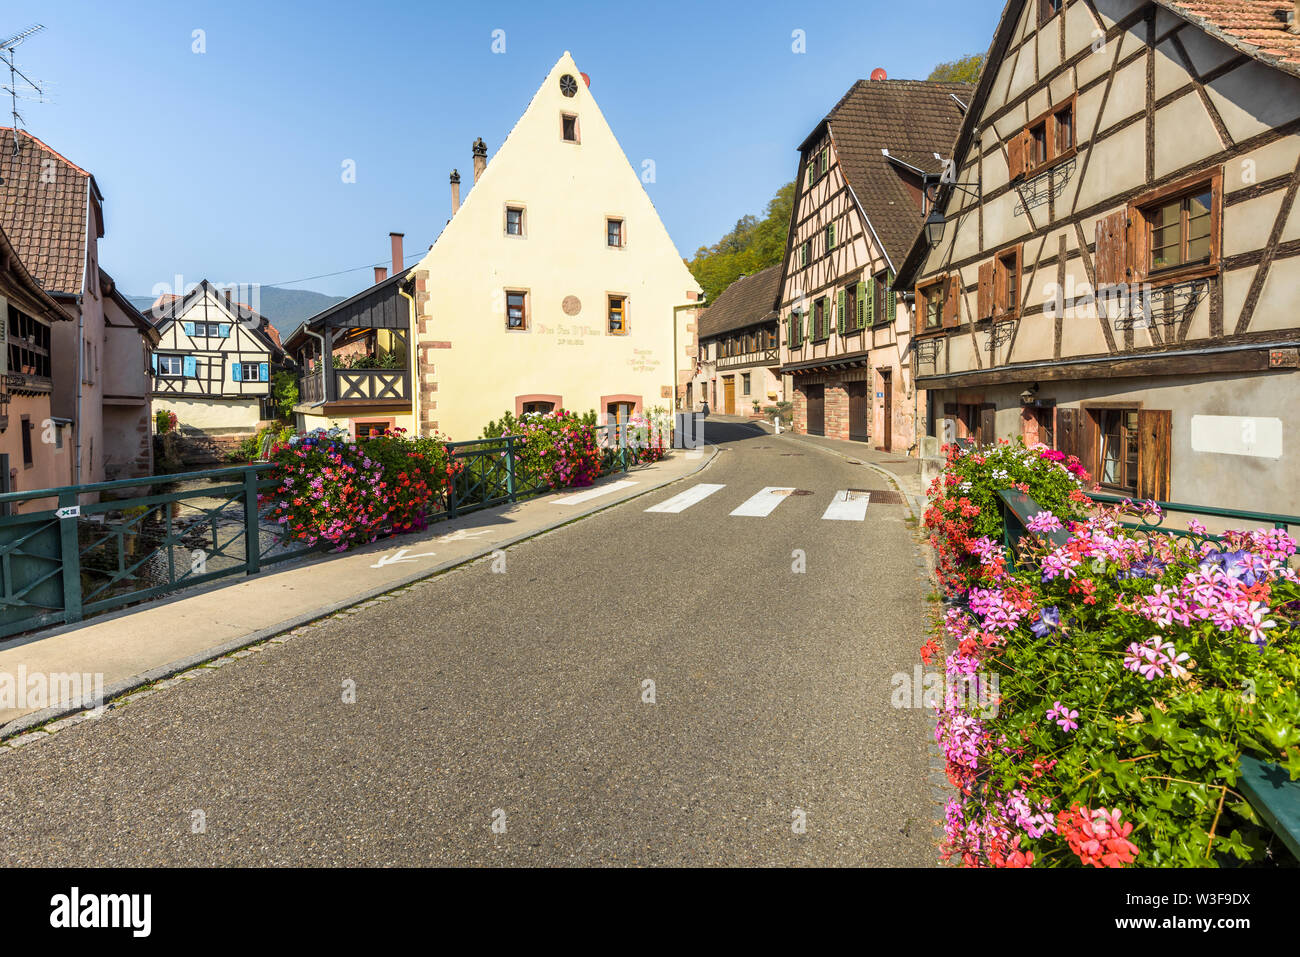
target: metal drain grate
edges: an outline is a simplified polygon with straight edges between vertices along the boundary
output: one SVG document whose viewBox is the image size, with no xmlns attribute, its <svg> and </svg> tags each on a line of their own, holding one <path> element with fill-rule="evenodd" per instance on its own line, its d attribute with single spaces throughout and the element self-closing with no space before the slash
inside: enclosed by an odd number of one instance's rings
<svg viewBox="0 0 1300 957">
<path fill-rule="evenodd" d="M 903 497 L 899 492 L 891 490 L 870 490 L 871 504 L 882 505 L 904 505 L 905 501 Z"/>
</svg>

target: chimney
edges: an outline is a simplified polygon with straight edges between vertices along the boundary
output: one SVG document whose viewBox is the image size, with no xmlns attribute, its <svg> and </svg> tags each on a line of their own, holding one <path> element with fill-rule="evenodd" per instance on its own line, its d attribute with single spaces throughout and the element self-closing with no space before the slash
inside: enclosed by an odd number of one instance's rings
<svg viewBox="0 0 1300 957">
<path fill-rule="evenodd" d="M 382 266 L 376 266 L 374 269 L 374 280 L 376 284 L 380 283 L 387 279 L 387 268 Z"/>
<path fill-rule="evenodd" d="M 450 175 L 451 195 L 451 210 L 453 217 L 457 212 L 460 205 L 460 177 L 458 171 L 454 169 Z"/>
<path fill-rule="evenodd" d="M 404 271 L 403 241 L 404 234 L 399 232 L 390 232 L 391 247 L 392 253 L 392 265 L 393 275 L 397 275 Z"/>
<path fill-rule="evenodd" d="M 474 176 L 474 182 L 477 182 L 485 169 L 487 160 L 487 147 L 481 137 L 476 139 L 472 147 Z"/>
</svg>

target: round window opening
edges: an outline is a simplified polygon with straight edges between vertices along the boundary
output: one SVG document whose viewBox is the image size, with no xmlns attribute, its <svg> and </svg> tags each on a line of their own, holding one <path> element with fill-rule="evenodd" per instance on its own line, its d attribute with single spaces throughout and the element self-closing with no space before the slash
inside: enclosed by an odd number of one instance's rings
<svg viewBox="0 0 1300 957">
<path fill-rule="evenodd" d="M 571 98 L 575 96 L 578 89 L 577 81 L 572 75 L 566 74 L 560 78 L 560 89 L 564 96 Z"/>
</svg>

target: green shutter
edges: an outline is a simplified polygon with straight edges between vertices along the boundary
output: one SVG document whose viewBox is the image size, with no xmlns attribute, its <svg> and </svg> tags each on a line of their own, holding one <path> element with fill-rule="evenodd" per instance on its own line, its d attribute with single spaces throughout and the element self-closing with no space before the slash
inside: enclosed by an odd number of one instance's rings
<svg viewBox="0 0 1300 957">
<path fill-rule="evenodd" d="M 828 223 L 826 230 L 826 242 L 828 251 L 834 248 L 835 244 L 835 223 Z"/>
<path fill-rule="evenodd" d="M 837 332 L 842 335 L 847 332 L 846 305 L 846 290 L 842 288 L 838 291 L 837 312 L 838 327 Z"/>
<path fill-rule="evenodd" d="M 874 281 L 873 277 L 867 277 L 865 281 L 860 283 L 858 287 L 858 303 L 857 328 L 862 328 L 874 321 Z"/>
<path fill-rule="evenodd" d="M 892 324 L 895 320 L 896 316 L 896 298 L 894 288 L 895 275 L 892 270 L 887 273 L 886 280 L 886 313 L 888 321 Z"/>
</svg>

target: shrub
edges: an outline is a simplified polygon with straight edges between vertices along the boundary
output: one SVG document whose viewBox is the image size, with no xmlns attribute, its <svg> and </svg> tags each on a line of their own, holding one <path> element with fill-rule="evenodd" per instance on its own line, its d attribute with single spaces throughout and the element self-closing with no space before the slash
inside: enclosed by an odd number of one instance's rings
<svg viewBox="0 0 1300 957">
<path fill-rule="evenodd" d="M 932 488 L 927 522 L 942 561 L 952 570 L 944 629 L 955 649 L 944 661 L 946 680 L 936 734 L 944 749 L 949 779 L 959 792 L 946 810 L 946 853 L 971 866 L 1208 866 L 1267 858 L 1271 838 L 1237 788 L 1239 760 L 1244 753 L 1279 764 L 1300 781 L 1300 710 L 1299 581 L 1289 563 L 1297 544 L 1282 530 L 1230 532 L 1215 540 L 1193 521 L 1186 536 L 1122 525 L 1122 517 L 1156 512 L 1151 502 L 1079 513 L 1078 487 L 1039 463 L 1065 470 L 1078 464 L 1011 446 L 979 451 L 948 449 L 949 469 Z M 1030 520 L 1031 533 L 1013 556 L 997 543 L 983 511 L 993 494 L 1010 482 L 1054 496 L 1066 517 L 1046 508 Z M 1059 528 L 1069 535 L 1064 545 L 1050 545 L 1036 536 Z M 927 663 L 940 651 L 933 640 L 921 650 Z"/>
<path fill-rule="evenodd" d="M 178 429 L 178 420 L 175 412 L 163 409 L 159 409 L 155 414 L 155 430 L 157 434 L 164 435 Z"/>
<path fill-rule="evenodd" d="M 390 496 L 390 518 L 392 530 L 396 532 L 418 530 L 427 527 L 431 515 L 445 508 L 445 496 L 448 484 L 460 467 L 452 461 L 443 436 L 435 434 L 427 437 L 408 438 L 405 429 L 393 429 L 362 441 L 365 454 L 381 465 Z"/>
<path fill-rule="evenodd" d="M 596 428 L 583 417 L 561 409 L 548 413 L 530 413 L 516 419 L 508 414 L 502 423 L 509 422 L 502 435 L 512 435 L 523 441 L 516 443 L 516 485 L 520 488 L 546 487 L 551 489 L 591 485 L 600 472 L 601 452 L 596 440 Z"/>
</svg>

